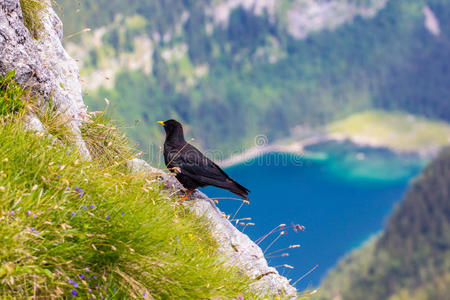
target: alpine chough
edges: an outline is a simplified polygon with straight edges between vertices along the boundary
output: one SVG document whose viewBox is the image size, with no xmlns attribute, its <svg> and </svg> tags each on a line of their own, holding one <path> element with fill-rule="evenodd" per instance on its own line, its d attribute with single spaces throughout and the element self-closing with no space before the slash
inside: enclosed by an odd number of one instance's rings
<svg viewBox="0 0 450 300">
<path fill-rule="evenodd" d="M 187 195 L 181 200 L 185 200 L 193 191 L 199 187 L 204 187 L 210 185 L 225 189 L 239 196 L 246 201 L 249 201 L 248 195 L 249 190 L 232 179 L 217 165 L 212 161 L 203 155 L 200 151 L 185 140 L 182 125 L 176 120 L 171 119 L 164 122 L 159 120 L 158 123 L 164 126 L 166 137 L 164 144 L 164 158 L 167 168 L 172 172 L 176 173 L 176 178 L 188 191 Z"/>
</svg>

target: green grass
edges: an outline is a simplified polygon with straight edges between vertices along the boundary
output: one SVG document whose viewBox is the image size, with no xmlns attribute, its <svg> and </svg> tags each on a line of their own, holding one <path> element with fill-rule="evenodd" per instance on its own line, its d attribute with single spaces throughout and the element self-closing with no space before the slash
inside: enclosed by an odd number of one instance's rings
<svg viewBox="0 0 450 300">
<path fill-rule="evenodd" d="M 69 144 L 73 142 L 74 138 L 74 134 L 69 125 L 69 121 L 66 115 L 63 114 L 59 111 L 57 109 L 51 101 L 40 108 L 34 108 L 33 110 L 43 125 L 46 131 L 52 136 L 65 144 Z"/>
<path fill-rule="evenodd" d="M 76 151 L 51 137 L 39 136 L 24 129 L 20 121 L 4 122 L 0 129 L 0 285 L 0 297 L 26 298 L 31 297 L 70 297 L 74 292 L 83 299 L 90 295 L 115 299 L 131 298 L 182 299 L 233 298 L 241 294 L 247 297 L 250 280 L 238 272 L 234 267 L 226 266 L 217 250 L 216 241 L 211 237 L 207 221 L 192 214 L 179 204 L 164 190 L 160 182 L 148 174 L 129 174 L 120 159 L 131 153 L 118 129 L 113 129 L 109 120 L 100 114 L 82 130 L 84 138 L 92 140 L 106 138 L 106 142 L 97 147 L 88 141 L 88 148 L 98 150 L 90 162 L 81 161 Z M 57 132 L 64 133 L 64 128 L 59 130 L 55 119 L 46 122 Z M 20 99 L 21 90 L 12 91 L 4 89 L 14 99 Z M 104 163 L 118 157 L 118 163 Z M 14 105 L 9 105 L 16 111 L 21 111 Z M 7 110 L 2 98 L 2 109 Z"/>
<path fill-rule="evenodd" d="M 335 122 L 327 127 L 327 131 L 332 134 L 340 134 L 348 137 L 352 137 L 371 142 L 376 145 L 392 148 L 403 151 L 419 151 L 422 149 L 430 147 L 441 147 L 450 144 L 450 125 L 442 121 L 435 121 L 410 115 L 405 113 L 380 111 L 367 111 L 355 114 L 343 120 Z"/>
<path fill-rule="evenodd" d="M 132 158 L 137 154 L 133 147 L 130 146 L 129 138 L 119 129 L 120 124 L 112 119 L 111 115 L 104 111 L 101 112 L 91 113 L 91 117 L 89 122 L 85 122 L 81 128 L 81 134 L 92 157 L 97 160 L 102 162 L 103 165 L 111 165 L 126 161 Z"/>
<path fill-rule="evenodd" d="M 14 116 L 21 116 L 25 110 L 27 103 L 27 99 L 29 99 L 29 92 L 20 87 L 14 80 L 15 71 L 14 70 L 7 73 L 4 77 L 0 75 L 0 118 L 4 121 L 10 119 Z"/>
</svg>

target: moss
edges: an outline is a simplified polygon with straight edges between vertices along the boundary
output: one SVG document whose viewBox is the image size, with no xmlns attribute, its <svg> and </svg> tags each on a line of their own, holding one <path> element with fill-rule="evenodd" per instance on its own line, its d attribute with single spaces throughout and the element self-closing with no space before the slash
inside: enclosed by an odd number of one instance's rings
<svg viewBox="0 0 450 300">
<path fill-rule="evenodd" d="M 23 20 L 24 24 L 29 31 L 33 38 L 38 39 L 39 37 L 39 33 L 43 26 L 41 19 L 40 21 L 39 12 L 45 8 L 45 3 L 40 0 L 20 0 L 21 10 L 22 8 Z"/>
</svg>

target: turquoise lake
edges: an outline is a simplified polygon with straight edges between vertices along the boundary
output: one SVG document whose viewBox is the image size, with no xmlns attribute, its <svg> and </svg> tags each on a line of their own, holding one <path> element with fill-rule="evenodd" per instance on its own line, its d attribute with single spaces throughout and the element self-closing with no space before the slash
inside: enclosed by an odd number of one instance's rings
<svg viewBox="0 0 450 300">
<path fill-rule="evenodd" d="M 295 268 L 277 267 L 280 273 L 295 281 L 318 264 L 316 269 L 295 285 L 300 289 L 318 286 L 328 270 L 335 265 L 340 258 L 378 232 L 383 229 L 386 219 L 396 204 L 400 201 L 412 178 L 418 175 L 425 162 L 417 157 L 410 155 L 397 155 L 387 150 L 359 147 L 349 143 L 333 143 L 329 142 L 307 148 L 309 154 L 301 156 L 279 153 L 270 153 L 227 169 L 227 173 L 236 180 L 251 190 L 250 198 L 251 204 L 242 207 L 235 218 L 250 218 L 256 226 L 246 226 L 245 231 L 254 241 L 281 224 L 299 224 L 305 226 L 305 231 L 286 230 L 287 234 L 281 236 L 266 252 L 266 256 L 274 256 L 288 252 L 290 256 L 268 258 L 271 267 L 287 264 Z M 218 199 L 220 209 L 233 217 L 241 202 L 231 199 Z M 211 198 L 236 197 L 232 194 L 212 187 L 201 189 Z M 280 233 L 276 233 L 259 244 L 264 251 Z M 268 255 L 268 253 L 299 243 L 301 247 Z M 237 226 L 242 230 L 243 226 Z"/>
</svg>

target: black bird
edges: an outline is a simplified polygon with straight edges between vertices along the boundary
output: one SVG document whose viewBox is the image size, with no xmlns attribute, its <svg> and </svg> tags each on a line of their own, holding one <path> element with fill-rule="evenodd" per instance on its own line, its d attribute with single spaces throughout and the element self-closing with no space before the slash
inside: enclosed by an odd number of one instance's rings
<svg viewBox="0 0 450 300">
<path fill-rule="evenodd" d="M 158 121 L 159 124 L 163 125 L 166 133 L 166 138 L 164 144 L 164 158 L 167 168 L 172 172 L 176 173 L 176 179 L 189 191 L 182 200 L 187 199 L 196 188 L 210 185 L 225 189 L 239 196 L 243 199 L 248 202 L 249 198 L 247 196 L 250 191 L 232 179 L 217 165 L 212 161 L 203 155 L 200 151 L 185 140 L 182 125 L 175 120 Z"/>
</svg>

